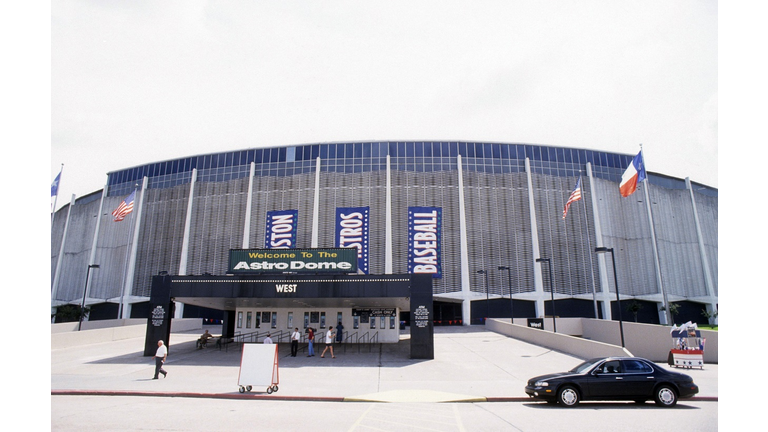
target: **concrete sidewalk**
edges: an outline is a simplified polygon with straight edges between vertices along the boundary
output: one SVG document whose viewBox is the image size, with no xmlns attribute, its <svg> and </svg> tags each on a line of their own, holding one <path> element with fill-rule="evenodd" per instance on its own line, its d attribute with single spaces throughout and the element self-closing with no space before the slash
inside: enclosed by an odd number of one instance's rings
<svg viewBox="0 0 768 432">
<path fill-rule="evenodd" d="M 406 338 L 399 343 L 372 346 L 334 345 L 336 358 L 319 358 L 325 344 L 317 344 L 315 357 L 306 357 L 305 344 L 298 357 L 290 357 L 287 343 L 279 346 L 279 391 L 268 395 L 265 388 L 253 388 L 251 392 L 240 393 L 238 381 L 241 355 L 239 347 L 231 346 L 227 352 L 216 348 L 196 349 L 195 342 L 201 331 L 171 334 L 168 360 L 164 367 L 168 372 L 167 378 L 153 380 L 154 360 L 143 356 L 144 338 L 135 338 L 68 348 L 51 349 L 51 395 L 124 395 L 210 398 L 337 401 L 423 402 L 445 402 L 528 401 L 523 389 L 527 380 L 533 376 L 572 369 L 581 359 L 513 339 L 488 331 L 482 326 L 466 327 L 435 327 L 435 360 L 413 360 L 408 357 L 410 343 Z M 718 364 L 708 364 L 702 369 L 671 369 L 691 375 L 701 391 L 694 400 L 718 400 Z M 211 328 L 212 333 L 218 333 L 217 328 Z"/>
</svg>

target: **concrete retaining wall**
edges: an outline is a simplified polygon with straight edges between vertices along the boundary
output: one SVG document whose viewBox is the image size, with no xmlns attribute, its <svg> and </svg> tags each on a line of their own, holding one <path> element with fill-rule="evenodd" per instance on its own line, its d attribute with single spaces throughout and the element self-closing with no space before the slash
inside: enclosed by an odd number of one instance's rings
<svg viewBox="0 0 768 432">
<path fill-rule="evenodd" d="M 485 324 L 489 330 L 537 345 L 575 356 L 582 359 L 605 356 L 631 356 L 632 354 L 618 346 L 572 336 L 561 332 L 561 320 L 557 319 L 558 333 L 554 333 L 550 331 L 531 328 L 516 324 L 512 324 L 508 320 L 488 319 Z M 568 324 L 573 327 L 573 322 Z"/>
<path fill-rule="evenodd" d="M 147 319 L 129 319 L 127 320 L 104 320 L 88 322 L 83 322 L 82 331 L 77 331 L 78 323 L 51 324 L 51 349 L 57 349 L 75 346 L 133 338 L 145 338 Z M 182 332 L 202 329 L 202 318 L 190 318 L 188 319 L 173 319 L 171 326 L 173 332 Z"/>
<path fill-rule="evenodd" d="M 625 346 L 627 354 L 621 348 L 621 334 L 619 322 L 613 321 L 579 318 L 558 318 L 556 321 L 558 334 L 552 333 L 552 318 L 544 318 L 544 331 L 527 327 L 525 319 L 516 319 L 514 325 L 507 320 L 499 319 L 489 319 L 486 324 L 490 330 L 585 359 L 595 357 L 614 355 L 632 355 L 645 358 L 657 362 L 666 362 L 673 341 L 670 335 L 671 327 L 658 325 L 623 322 Z M 702 338 L 706 339 L 704 358 L 705 363 L 718 363 L 718 331 L 700 330 Z"/>
</svg>

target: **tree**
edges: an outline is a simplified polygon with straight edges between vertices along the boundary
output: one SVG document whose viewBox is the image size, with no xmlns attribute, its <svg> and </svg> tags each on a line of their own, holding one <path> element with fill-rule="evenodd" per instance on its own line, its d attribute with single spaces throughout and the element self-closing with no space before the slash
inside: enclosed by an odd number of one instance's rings
<svg viewBox="0 0 768 432">
<path fill-rule="evenodd" d="M 669 312 L 672 317 L 673 323 L 671 324 L 674 324 L 674 320 L 676 315 L 679 313 L 679 308 L 681 307 L 677 304 L 673 303 L 668 303 Z M 663 311 L 667 310 L 667 308 L 663 306 L 662 306 L 661 310 Z"/>
<path fill-rule="evenodd" d="M 707 318 L 708 322 L 710 325 L 714 325 L 714 321 L 717 317 L 718 315 L 718 311 L 709 312 L 705 307 L 700 314 Z"/>
<path fill-rule="evenodd" d="M 632 302 L 626 305 L 626 310 L 634 315 L 634 322 L 638 322 L 638 312 L 644 307 L 643 304 L 633 299 Z"/>
<path fill-rule="evenodd" d="M 66 304 L 68 305 L 57 306 L 55 315 L 54 315 L 56 323 L 77 322 L 81 319 L 81 309 L 80 305 Z M 90 307 L 85 307 L 82 311 L 82 316 L 83 318 L 87 317 L 90 311 Z"/>
</svg>

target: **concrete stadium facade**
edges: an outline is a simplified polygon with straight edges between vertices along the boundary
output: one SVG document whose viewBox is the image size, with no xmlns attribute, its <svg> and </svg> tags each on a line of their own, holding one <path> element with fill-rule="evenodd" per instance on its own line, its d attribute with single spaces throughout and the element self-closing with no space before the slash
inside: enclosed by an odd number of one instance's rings
<svg viewBox="0 0 768 432">
<path fill-rule="evenodd" d="M 266 220 L 270 212 L 293 211 L 297 219 L 293 248 L 338 248 L 338 209 L 366 209 L 367 213 L 366 273 L 379 275 L 412 273 L 413 254 L 408 215 L 411 209 L 438 209 L 440 217 L 438 272 L 433 276 L 436 323 L 480 324 L 487 317 L 541 318 L 549 315 L 631 320 L 665 324 L 670 320 L 668 304 L 681 306 L 672 321 L 703 321 L 717 312 L 718 189 L 654 172 L 629 198 L 620 196 L 617 183 L 635 155 L 527 144 L 464 142 L 381 142 L 324 143 L 242 150 L 179 158 L 110 172 L 104 189 L 71 201 L 53 215 L 51 245 L 51 307 L 84 302 L 93 309 L 91 319 L 146 317 L 152 277 L 160 272 L 177 275 L 226 275 L 230 249 L 267 248 Z M 136 189 L 135 208 L 122 222 L 114 222 L 111 212 Z M 562 218 L 564 204 L 580 178 L 583 199 L 572 204 L 566 217 Z M 594 252 L 596 247 L 612 247 L 616 266 L 615 279 L 611 254 Z M 186 317 L 182 304 L 175 312 L 178 317 Z"/>
</svg>

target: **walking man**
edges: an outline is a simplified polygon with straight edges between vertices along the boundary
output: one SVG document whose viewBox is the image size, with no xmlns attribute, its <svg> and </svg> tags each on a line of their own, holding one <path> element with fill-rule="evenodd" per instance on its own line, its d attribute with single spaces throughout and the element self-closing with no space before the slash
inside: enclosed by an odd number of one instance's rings
<svg viewBox="0 0 768 432">
<path fill-rule="evenodd" d="M 325 340 L 326 346 L 322 353 L 321 354 L 321 358 L 324 358 L 324 356 L 327 350 L 330 349 L 332 357 L 333 358 L 335 358 L 332 345 L 334 336 L 333 329 L 332 325 L 326 333 L 326 337 Z"/>
<path fill-rule="evenodd" d="M 159 374 L 162 373 L 165 378 L 167 375 L 167 373 L 162 367 L 167 358 L 168 351 L 162 340 L 158 340 L 158 348 L 155 355 L 155 368 L 154 379 L 158 379 Z"/>
<path fill-rule="evenodd" d="M 301 335 L 297 328 L 295 328 L 293 333 L 291 335 L 291 356 L 296 358 L 298 350 L 298 345 Z"/>
</svg>

